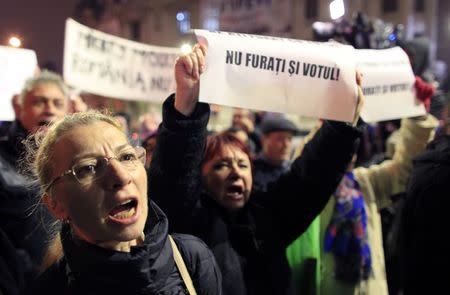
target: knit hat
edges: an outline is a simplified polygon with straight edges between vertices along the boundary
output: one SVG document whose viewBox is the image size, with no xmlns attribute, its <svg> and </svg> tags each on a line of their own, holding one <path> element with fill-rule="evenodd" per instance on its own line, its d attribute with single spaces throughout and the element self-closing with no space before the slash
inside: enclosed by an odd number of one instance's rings
<svg viewBox="0 0 450 295">
<path fill-rule="evenodd" d="M 294 123 L 287 119 L 283 117 L 272 117 L 264 120 L 261 125 L 261 132 L 265 135 L 272 132 L 281 131 L 289 131 L 293 133 L 293 135 L 298 135 L 300 134 L 300 130 L 296 127 Z"/>
</svg>

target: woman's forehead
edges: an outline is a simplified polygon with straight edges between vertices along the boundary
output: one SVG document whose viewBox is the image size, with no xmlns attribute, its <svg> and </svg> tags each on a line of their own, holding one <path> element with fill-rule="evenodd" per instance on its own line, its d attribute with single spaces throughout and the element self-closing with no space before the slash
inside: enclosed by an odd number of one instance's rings
<svg viewBox="0 0 450 295">
<path fill-rule="evenodd" d="M 124 144 L 128 143 L 128 139 L 124 133 L 116 127 L 106 122 L 96 122 L 91 124 L 78 126 L 61 136 L 55 146 L 55 151 L 62 149 L 66 150 L 68 152 L 78 152 L 90 149 L 93 149 L 105 147 L 109 147 L 113 148 L 119 145 L 123 146 Z"/>
<path fill-rule="evenodd" d="M 234 145 L 228 145 L 225 145 L 216 153 L 215 158 L 231 158 L 244 159 L 248 160 L 249 158 L 247 154 L 240 148 Z"/>
</svg>

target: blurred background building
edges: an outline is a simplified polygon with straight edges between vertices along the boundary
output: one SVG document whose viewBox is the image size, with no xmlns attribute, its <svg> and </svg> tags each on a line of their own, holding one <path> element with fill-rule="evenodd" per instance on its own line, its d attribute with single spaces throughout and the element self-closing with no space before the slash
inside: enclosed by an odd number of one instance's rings
<svg viewBox="0 0 450 295">
<path fill-rule="evenodd" d="M 372 28 L 382 21 L 387 32 L 385 37 L 411 39 L 415 36 L 422 35 L 430 39 L 431 61 L 440 60 L 450 63 L 450 1 L 446 0 L 333 0 L 185 0 L 181 1 L 169 0 L 79 0 L 73 13 L 79 21 L 103 31 L 141 42 L 165 46 L 179 46 L 189 40 L 189 29 L 198 28 L 212 30 L 218 30 L 267 35 L 309 40 L 314 39 L 313 24 L 319 22 L 325 25 L 334 24 L 353 23 L 358 12 L 362 13 Z M 400 27 L 402 36 L 391 35 L 395 29 Z"/>
<path fill-rule="evenodd" d="M 61 1 L 51 0 L 31 1 L 27 0 L 14 0 L 0 3 L 0 44 L 7 45 L 11 37 L 17 37 L 21 42 L 20 47 L 35 49 L 41 67 L 62 73 L 65 19 L 71 17 L 88 26 L 118 36 L 148 44 L 175 47 L 179 47 L 187 43 L 193 44 L 191 29 L 219 30 L 293 38 L 297 39 L 326 41 L 331 38 L 351 44 L 358 48 L 383 48 L 395 46 L 398 40 L 409 40 L 417 36 L 426 36 L 430 41 L 430 61 L 435 74 L 439 80 L 448 86 L 447 66 L 450 62 L 450 1 L 446 0 L 273 0 L 68 0 Z M 119 112 L 144 113 L 147 107 L 141 102 L 122 101 L 118 98 L 105 98 L 93 97 L 93 104 L 100 104 Z M 230 114 L 225 107 L 217 114 Z"/>
<path fill-rule="evenodd" d="M 85 24 L 103 31 L 134 40 L 155 45 L 170 46 L 179 46 L 189 40 L 188 30 L 195 28 L 280 36 L 309 40 L 316 38 L 312 25 L 316 23 L 316 30 L 326 31 L 330 24 L 340 24 L 340 30 L 346 30 L 345 24 L 351 24 L 357 12 L 361 12 L 372 28 L 391 30 L 401 27 L 402 38 L 410 39 L 417 35 L 423 35 L 429 38 L 431 49 L 431 61 L 441 60 L 450 64 L 450 1 L 446 0 L 288 0 L 113 0 L 43 0 L 39 1 L 15 0 L 0 3 L 0 44 L 8 45 L 11 37 L 19 37 L 22 47 L 34 49 L 38 56 L 40 65 L 61 72 L 64 40 L 64 23 L 67 17 L 73 17 Z M 396 37 L 385 31 L 386 36 Z"/>
</svg>

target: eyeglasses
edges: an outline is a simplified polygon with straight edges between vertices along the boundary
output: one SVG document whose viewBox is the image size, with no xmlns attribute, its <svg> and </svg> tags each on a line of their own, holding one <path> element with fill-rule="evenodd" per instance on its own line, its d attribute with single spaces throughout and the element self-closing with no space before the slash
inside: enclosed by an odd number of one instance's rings
<svg viewBox="0 0 450 295">
<path fill-rule="evenodd" d="M 67 175 L 73 175 L 78 182 L 83 185 L 86 185 L 101 177 L 106 173 L 108 165 L 112 159 L 116 159 L 120 163 L 122 167 L 129 171 L 133 171 L 140 165 L 145 165 L 146 153 L 145 148 L 137 146 L 139 147 L 130 148 L 120 152 L 116 157 L 95 157 L 83 159 L 78 163 L 74 164 L 71 169 L 64 172 L 60 175 L 54 178 L 47 186 L 46 190 L 47 192 L 55 182 Z"/>
</svg>

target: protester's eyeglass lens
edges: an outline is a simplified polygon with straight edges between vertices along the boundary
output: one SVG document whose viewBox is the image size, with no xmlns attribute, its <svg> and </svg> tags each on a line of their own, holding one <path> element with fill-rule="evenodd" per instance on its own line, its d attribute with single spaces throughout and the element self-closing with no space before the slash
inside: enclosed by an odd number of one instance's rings
<svg viewBox="0 0 450 295">
<path fill-rule="evenodd" d="M 140 165 L 145 165 L 146 157 L 146 150 L 142 147 L 133 147 L 120 152 L 116 157 L 109 157 L 87 158 L 74 165 L 71 169 L 66 171 L 59 176 L 55 177 L 47 186 L 47 190 L 59 179 L 67 175 L 72 174 L 79 183 L 83 184 L 87 184 L 104 175 L 107 170 L 107 167 L 111 160 L 115 159 L 119 162 L 121 166 L 129 171 L 133 171 Z"/>
<path fill-rule="evenodd" d="M 134 170 L 141 164 L 145 164 L 145 149 L 141 147 L 136 147 L 134 148 L 125 150 L 121 152 L 115 157 L 109 157 L 86 159 L 81 162 L 74 165 L 72 169 L 73 174 L 78 181 L 82 184 L 90 183 L 97 178 L 103 176 L 107 170 L 107 166 L 112 159 L 116 160 L 120 163 L 122 167 L 130 171 Z"/>
</svg>

